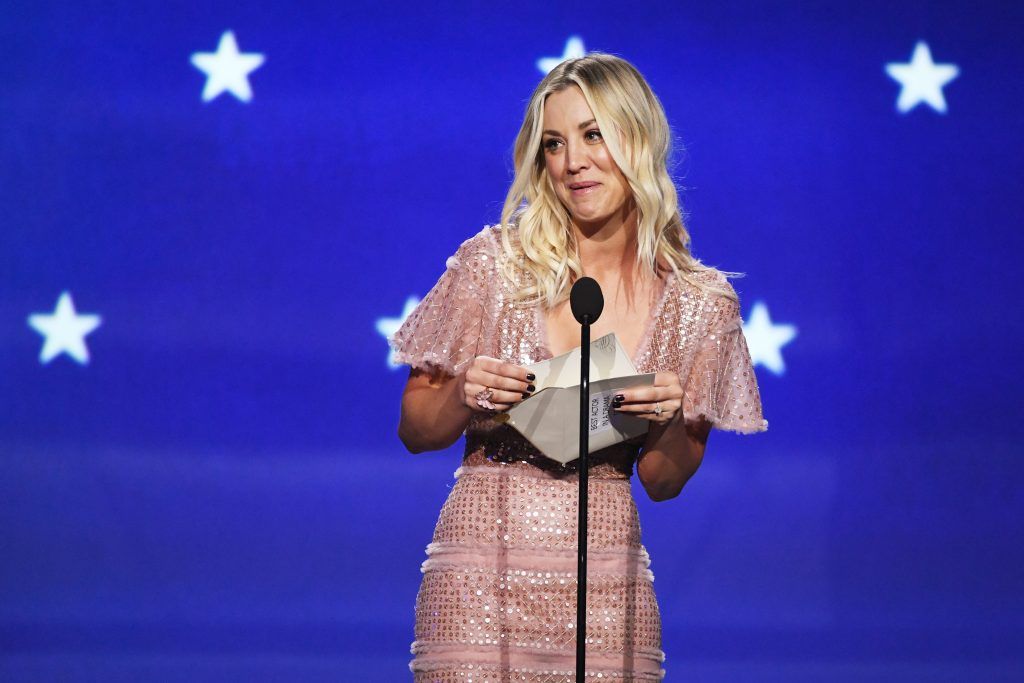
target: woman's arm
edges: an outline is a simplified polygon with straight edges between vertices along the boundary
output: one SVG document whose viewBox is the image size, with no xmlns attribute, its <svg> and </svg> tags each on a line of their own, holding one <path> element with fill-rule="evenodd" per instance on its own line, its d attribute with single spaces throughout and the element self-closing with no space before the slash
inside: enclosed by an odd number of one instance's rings
<svg viewBox="0 0 1024 683">
<path fill-rule="evenodd" d="M 678 496 L 685 484 L 696 472 L 701 464 L 711 426 L 707 421 L 702 420 L 696 423 L 685 423 L 680 411 L 673 420 L 664 425 L 652 423 L 637 463 L 638 476 L 650 498 L 655 501 L 664 501 Z"/>
<path fill-rule="evenodd" d="M 505 411 L 534 391 L 534 386 L 528 383 L 535 377 L 524 368 L 485 356 L 477 356 L 466 370 L 454 376 L 440 370 L 429 372 L 413 368 L 403 394 L 398 434 L 406 448 L 413 453 L 446 448 L 456 442 L 465 430 L 474 411 L 485 409 L 477 405 L 476 395 L 483 390 L 491 391 L 491 405 L 498 411 Z"/>
<path fill-rule="evenodd" d="M 683 391 L 676 372 L 665 371 L 656 373 L 653 385 L 626 389 L 614 397 L 611 407 L 618 413 L 629 414 L 646 419 L 651 423 L 637 462 L 638 477 L 652 500 L 663 501 L 678 496 L 685 484 L 696 472 L 702 460 L 711 424 L 702 418 L 694 422 L 685 422 L 682 409 Z"/>
<path fill-rule="evenodd" d="M 417 369 L 412 369 L 402 397 L 400 421 L 398 429 L 399 438 L 411 453 L 415 453 L 446 448 L 454 443 L 464 431 L 474 411 L 462 399 L 462 388 L 466 378 L 464 372 L 454 377 L 439 371 L 432 373 Z"/>
</svg>

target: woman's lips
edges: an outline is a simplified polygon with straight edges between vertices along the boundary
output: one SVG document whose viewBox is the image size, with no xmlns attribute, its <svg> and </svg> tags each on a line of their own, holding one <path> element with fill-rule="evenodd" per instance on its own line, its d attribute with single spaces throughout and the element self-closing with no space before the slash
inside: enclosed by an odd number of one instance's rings
<svg viewBox="0 0 1024 683">
<path fill-rule="evenodd" d="M 585 183 L 578 187 L 569 187 L 573 196 L 580 196 L 589 194 L 596 190 L 601 185 L 598 183 Z"/>
</svg>

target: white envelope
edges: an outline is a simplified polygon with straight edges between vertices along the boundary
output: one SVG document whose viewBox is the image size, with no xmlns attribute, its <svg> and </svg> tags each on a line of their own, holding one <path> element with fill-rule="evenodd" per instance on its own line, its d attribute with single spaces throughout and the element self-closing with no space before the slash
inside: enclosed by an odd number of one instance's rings
<svg viewBox="0 0 1024 683">
<path fill-rule="evenodd" d="M 514 427 L 548 458 L 565 464 L 579 458 L 579 433 L 580 347 L 567 353 L 527 367 L 535 376 L 535 393 L 513 407 L 498 419 Z M 612 333 L 591 342 L 590 366 L 590 426 L 588 454 L 626 440 L 647 433 L 650 422 L 642 418 L 614 412 L 611 408 L 612 397 L 623 389 L 633 386 L 653 385 L 655 374 L 638 375 L 616 335 Z"/>
</svg>

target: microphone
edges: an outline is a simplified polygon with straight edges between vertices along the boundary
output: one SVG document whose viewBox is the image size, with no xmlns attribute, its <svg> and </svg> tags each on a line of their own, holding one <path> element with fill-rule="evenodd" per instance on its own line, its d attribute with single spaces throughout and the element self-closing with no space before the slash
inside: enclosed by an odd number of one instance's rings
<svg viewBox="0 0 1024 683">
<path fill-rule="evenodd" d="M 573 284 L 570 294 L 570 304 L 572 312 L 575 318 L 581 325 L 595 323 L 603 311 L 604 301 L 600 285 L 592 278 L 584 276 L 579 279 Z"/>
</svg>

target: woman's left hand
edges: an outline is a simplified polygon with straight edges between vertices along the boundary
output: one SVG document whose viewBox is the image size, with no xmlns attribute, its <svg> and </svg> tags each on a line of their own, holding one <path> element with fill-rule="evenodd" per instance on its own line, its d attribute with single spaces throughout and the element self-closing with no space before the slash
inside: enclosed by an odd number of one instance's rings
<svg viewBox="0 0 1024 683">
<path fill-rule="evenodd" d="M 676 373 L 667 371 L 656 373 L 653 386 L 636 387 L 622 390 L 613 398 L 612 409 L 621 414 L 627 414 L 646 419 L 656 424 L 665 425 L 682 415 L 682 403 L 683 391 Z"/>
</svg>

